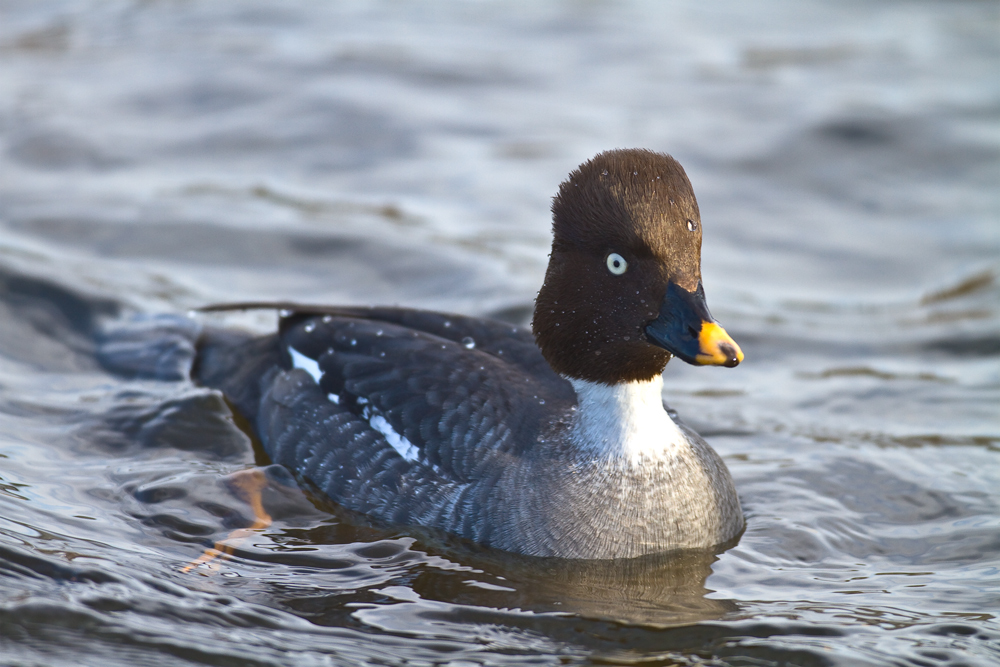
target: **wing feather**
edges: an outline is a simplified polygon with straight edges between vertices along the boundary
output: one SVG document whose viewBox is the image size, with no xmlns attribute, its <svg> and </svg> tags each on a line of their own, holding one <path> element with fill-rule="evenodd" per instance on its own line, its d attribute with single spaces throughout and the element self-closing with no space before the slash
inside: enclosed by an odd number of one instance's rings
<svg viewBox="0 0 1000 667">
<path fill-rule="evenodd" d="M 510 325 L 422 313 L 401 316 L 394 310 L 395 322 L 378 319 L 368 310 L 369 318 L 330 315 L 305 317 L 298 313 L 281 324 L 280 345 L 316 361 L 322 374 L 319 384 L 324 394 L 337 394 L 340 408 L 368 421 L 377 415 L 417 450 L 419 460 L 461 483 L 480 478 L 499 454 L 521 455 L 532 446 L 554 416 L 569 410 L 575 401 L 570 384 L 549 370 L 533 342 L 530 350 L 520 349 L 526 341 L 524 333 Z M 475 332 L 482 342 L 471 346 L 466 339 Z M 286 363 L 291 366 L 291 355 L 286 352 Z"/>
</svg>

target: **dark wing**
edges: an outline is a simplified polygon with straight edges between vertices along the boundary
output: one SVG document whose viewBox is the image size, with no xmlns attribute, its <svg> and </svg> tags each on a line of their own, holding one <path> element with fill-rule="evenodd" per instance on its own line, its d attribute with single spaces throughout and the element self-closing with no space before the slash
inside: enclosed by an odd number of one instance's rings
<svg viewBox="0 0 1000 667">
<path fill-rule="evenodd" d="M 375 308 L 351 308 L 337 309 L 345 316 L 394 324 L 466 345 L 472 344 L 474 348 L 492 355 L 536 378 L 540 382 L 550 384 L 553 391 L 566 393 L 571 399 L 574 395 L 570 385 L 551 369 L 542 356 L 529 329 L 494 320 L 421 310 L 402 308 L 379 307 Z M 308 311 L 296 310 L 297 314 L 308 314 Z M 322 315 L 336 313 L 316 313 Z"/>
<path fill-rule="evenodd" d="M 496 469 L 495 457 L 506 454 L 520 455 L 537 441 L 553 420 L 566 414 L 576 402 L 571 386 L 547 367 L 528 331 L 499 322 L 402 309 L 337 309 L 337 314 L 296 313 L 282 319 L 278 344 L 285 368 L 301 367 L 317 378 L 320 389 L 340 412 L 348 412 L 371 431 L 375 440 L 388 440 L 399 457 L 411 463 L 428 466 L 446 478 L 460 483 L 478 479 L 487 470 Z"/>
</svg>

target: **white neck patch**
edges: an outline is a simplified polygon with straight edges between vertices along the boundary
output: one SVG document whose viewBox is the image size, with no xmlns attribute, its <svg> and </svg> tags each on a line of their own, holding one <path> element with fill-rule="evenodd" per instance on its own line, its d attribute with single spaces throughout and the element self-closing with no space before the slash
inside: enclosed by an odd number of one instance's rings
<svg viewBox="0 0 1000 667">
<path fill-rule="evenodd" d="M 661 459 L 683 448 L 690 446 L 685 435 L 664 410 L 661 393 L 663 384 L 662 377 L 658 375 L 651 380 L 644 382 L 631 382 L 609 385 L 568 378 L 577 394 L 578 404 L 571 438 L 581 451 L 598 457 L 638 464 L 644 459 L 651 460 Z"/>
</svg>

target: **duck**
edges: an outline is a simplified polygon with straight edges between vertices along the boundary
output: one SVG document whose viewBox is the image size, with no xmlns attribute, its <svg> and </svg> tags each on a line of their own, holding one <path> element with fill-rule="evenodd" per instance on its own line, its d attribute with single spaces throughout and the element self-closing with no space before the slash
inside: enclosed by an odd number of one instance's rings
<svg viewBox="0 0 1000 667">
<path fill-rule="evenodd" d="M 201 385 L 220 390 L 251 427 L 269 457 L 339 505 L 386 525 L 432 529 L 490 548 L 531 556 L 577 559 L 627 559 L 679 549 L 711 549 L 736 539 L 745 526 L 734 482 L 720 455 L 664 405 L 662 373 L 673 356 L 692 365 L 734 367 L 745 359 L 740 347 L 708 312 L 701 276 L 702 225 L 697 200 L 683 167 L 669 155 L 644 149 L 617 149 L 600 153 L 571 172 L 552 200 L 552 250 L 529 328 L 495 320 L 401 307 L 345 307 L 266 302 L 223 304 L 204 308 L 209 311 L 260 308 L 280 309 L 277 331 L 265 336 L 206 326 L 198 342 L 193 375 Z"/>
</svg>

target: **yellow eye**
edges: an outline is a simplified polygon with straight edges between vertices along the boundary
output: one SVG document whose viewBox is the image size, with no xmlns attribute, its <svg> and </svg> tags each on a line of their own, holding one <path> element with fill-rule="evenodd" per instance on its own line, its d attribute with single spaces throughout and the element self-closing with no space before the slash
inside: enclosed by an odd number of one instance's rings
<svg viewBox="0 0 1000 667">
<path fill-rule="evenodd" d="M 628 265 L 625 259 L 620 255 L 616 253 L 610 253 L 606 259 L 606 264 L 609 271 L 615 275 L 621 275 L 626 272 Z"/>
</svg>

